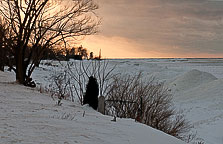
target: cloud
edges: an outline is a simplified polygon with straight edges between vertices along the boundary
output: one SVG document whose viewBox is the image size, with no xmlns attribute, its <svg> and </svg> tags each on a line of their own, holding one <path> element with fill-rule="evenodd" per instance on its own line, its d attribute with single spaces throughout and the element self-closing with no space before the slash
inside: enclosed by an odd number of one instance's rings
<svg viewBox="0 0 223 144">
<path fill-rule="evenodd" d="M 182 57 L 182 54 L 189 54 L 196 53 L 197 55 L 204 54 L 216 55 L 220 53 L 223 54 L 223 1 L 197 0 L 125 0 L 98 0 L 100 6 L 99 13 L 103 21 L 100 35 L 107 39 L 111 38 L 118 37 L 136 44 L 140 46 L 135 48 L 148 53 L 152 51 L 161 55 L 171 52 Z M 103 44 L 103 41 L 99 42 Z"/>
</svg>

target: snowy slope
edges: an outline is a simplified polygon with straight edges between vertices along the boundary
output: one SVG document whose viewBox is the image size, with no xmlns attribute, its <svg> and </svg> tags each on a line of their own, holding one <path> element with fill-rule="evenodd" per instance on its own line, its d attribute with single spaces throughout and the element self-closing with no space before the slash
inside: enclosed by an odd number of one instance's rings
<svg viewBox="0 0 223 144">
<path fill-rule="evenodd" d="M 189 121 L 194 125 L 194 129 L 197 133 L 198 141 L 203 141 L 207 144 L 223 144 L 223 108 L 223 86 L 222 82 L 223 76 L 223 59 L 123 59 L 121 60 L 110 60 L 109 67 L 116 66 L 114 73 L 125 73 L 129 74 L 134 75 L 141 71 L 144 75 L 146 79 L 152 76 L 161 81 L 165 81 L 166 84 L 169 85 L 172 90 L 174 97 L 174 102 L 178 110 L 179 109 L 183 109 L 186 116 Z M 63 68 L 58 62 L 50 61 L 53 66 L 42 65 L 34 71 L 33 78 L 38 83 L 46 83 L 51 75 L 58 71 L 62 70 Z M 61 62 L 63 66 L 66 66 L 66 62 Z M 49 61 L 44 61 L 41 63 L 45 63 Z"/>
<path fill-rule="evenodd" d="M 223 144 L 223 59 L 124 59 L 120 60 L 110 60 L 109 67 L 116 66 L 114 73 L 126 73 L 134 75 L 139 72 L 142 71 L 146 79 L 152 76 L 161 81 L 165 81 L 171 88 L 174 95 L 174 103 L 177 109 L 182 109 L 187 118 L 194 126 L 194 131 L 196 131 L 198 140 L 196 141 L 204 141 L 205 144 Z M 43 61 L 39 68 L 36 69 L 33 74 L 33 78 L 37 83 L 44 84 L 49 83 L 49 77 L 56 72 L 63 70 L 63 67 L 66 66 L 66 62 L 62 62 L 59 65 L 58 61 Z M 45 63 L 50 63 L 52 66 L 43 65 Z M 0 76 L 1 82 L 4 78 Z M 6 78 L 6 82 L 10 79 Z M 90 62 L 88 61 L 84 61 L 85 63 Z M 12 81 L 14 81 L 14 75 Z M 108 118 L 109 120 L 113 118 Z M 54 101 L 52 105 L 54 105 Z"/>
<path fill-rule="evenodd" d="M 169 85 L 172 90 L 174 97 L 174 102 L 178 110 L 179 109 L 183 109 L 187 119 L 194 125 L 194 129 L 197 133 L 198 141 L 203 141 L 207 144 L 223 144 L 223 100 L 223 86 L 222 82 L 223 76 L 223 59 L 124 59 L 120 60 L 110 60 L 109 67 L 116 66 L 114 73 L 125 73 L 129 74 L 134 75 L 141 71 L 144 75 L 146 79 L 152 76 L 161 81 L 165 81 L 166 84 Z M 34 71 L 33 77 L 36 82 L 41 84 L 48 82 L 49 77 L 56 72 L 62 70 L 65 65 L 66 67 L 66 62 L 61 62 L 62 66 L 57 62 L 51 60 L 50 62 L 53 66 L 42 65 Z M 43 64 L 50 61 L 43 61 Z M 89 61 L 83 61 L 86 63 Z"/>
<path fill-rule="evenodd" d="M 57 144 L 71 144 L 75 143 L 80 144 L 183 144 L 185 143 L 175 138 L 164 133 L 139 123 L 137 123 L 133 120 L 129 119 L 118 119 L 116 123 L 111 121 L 112 117 L 104 116 L 88 107 L 89 106 L 81 106 L 64 100 L 62 106 L 56 106 L 54 101 L 48 96 L 41 94 L 33 89 L 24 87 L 12 82 L 14 77 L 7 73 L 0 72 L 0 144 L 12 144 L 10 143 L 26 144 L 40 143 L 47 144 L 53 143 Z"/>
</svg>

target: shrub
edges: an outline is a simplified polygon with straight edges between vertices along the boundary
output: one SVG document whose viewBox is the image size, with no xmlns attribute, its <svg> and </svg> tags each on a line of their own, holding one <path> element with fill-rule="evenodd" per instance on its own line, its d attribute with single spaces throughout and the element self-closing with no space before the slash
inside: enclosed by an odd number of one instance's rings
<svg viewBox="0 0 223 144">
<path fill-rule="evenodd" d="M 84 96 L 83 103 L 84 104 L 89 104 L 89 107 L 90 105 L 93 109 L 97 110 L 98 104 L 98 103 L 99 87 L 97 81 L 97 79 L 92 76 L 90 76 L 89 79 L 89 81 L 86 88 L 86 92 Z"/>
<path fill-rule="evenodd" d="M 58 99 L 57 104 L 59 105 L 63 104 L 61 103 L 62 99 L 66 99 L 69 98 L 70 94 L 68 90 L 69 83 L 70 79 L 67 75 L 67 72 L 65 71 L 60 73 L 59 73 L 52 76 L 50 79 L 52 82 L 49 87 L 48 90 L 49 92 L 50 90 L 51 96 L 52 98 L 56 97 Z M 71 99 L 72 101 L 74 100 L 72 99 Z"/>
<path fill-rule="evenodd" d="M 168 88 L 165 88 L 163 83 L 158 83 L 153 80 L 143 81 L 141 72 L 137 76 L 123 76 L 119 75 L 114 78 L 108 93 L 107 99 L 110 103 L 106 103 L 106 113 L 110 115 L 114 114 L 118 117 L 127 118 L 131 118 L 136 119 L 140 122 L 174 136 L 178 138 L 183 139 L 185 133 L 189 132 L 190 128 L 189 124 L 181 113 L 177 113 L 174 108 L 172 102 L 172 96 Z"/>
</svg>

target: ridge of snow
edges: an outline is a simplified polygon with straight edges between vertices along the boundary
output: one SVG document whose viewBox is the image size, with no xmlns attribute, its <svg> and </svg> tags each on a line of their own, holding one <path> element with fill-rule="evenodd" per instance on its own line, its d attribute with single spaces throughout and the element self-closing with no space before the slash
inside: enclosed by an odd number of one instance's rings
<svg viewBox="0 0 223 144">
<path fill-rule="evenodd" d="M 189 89 L 179 94 L 176 94 L 176 98 L 180 97 L 180 95 L 182 95 L 184 96 L 179 99 L 184 100 L 203 100 L 208 101 L 206 100 L 221 98 L 223 101 L 223 79 L 218 79 L 205 83 L 201 84 L 196 87 Z"/>
<path fill-rule="evenodd" d="M 190 71 L 185 73 L 182 75 L 178 76 L 171 82 L 169 84 L 170 88 L 174 91 L 177 92 L 181 91 L 180 92 L 194 88 L 205 83 L 207 83 L 218 79 L 210 73 L 200 71 L 196 69 L 194 69 Z"/>
</svg>

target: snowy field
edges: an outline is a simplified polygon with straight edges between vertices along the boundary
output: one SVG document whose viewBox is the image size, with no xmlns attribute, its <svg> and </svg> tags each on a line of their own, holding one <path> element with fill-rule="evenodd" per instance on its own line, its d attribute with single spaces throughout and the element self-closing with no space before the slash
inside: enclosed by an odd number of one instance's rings
<svg viewBox="0 0 223 144">
<path fill-rule="evenodd" d="M 142 72 L 145 78 L 155 77 L 158 80 L 164 82 L 170 88 L 172 93 L 174 96 L 174 103 L 177 109 L 182 109 L 186 117 L 194 126 L 193 130 L 197 133 L 198 140 L 203 141 L 207 144 L 223 144 L 223 59 L 121 59 L 119 60 L 110 60 L 109 67 L 116 66 L 114 73 L 120 73 L 133 75 Z M 132 143 L 140 143 L 138 141 L 142 137 L 134 138 L 130 138 L 133 133 L 124 134 L 124 131 L 130 131 L 139 125 L 130 120 L 121 120 L 117 125 L 110 122 L 111 117 L 102 117 L 97 113 L 90 113 L 92 112 L 89 108 L 76 106 L 78 108 L 74 110 L 68 106 L 63 107 L 63 110 L 58 110 L 58 107 L 53 107 L 51 100 L 44 101 L 50 106 L 45 109 L 41 110 L 40 114 L 44 116 L 49 115 L 52 117 L 60 117 L 49 114 L 53 111 L 60 111 L 60 114 L 64 113 L 66 108 L 71 112 L 76 113 L 78 123 L 72 127 L 78 129 L 79 125 L 84 124 L 87 120 L 81 117 L 81 113 L 86 109 L 90 112 L 86 114 L 92 117 L 97 122 L 90 122 L 94 127 L 82 128 L 77 131 L 82 131 L 82 129 L 86 129 L 86 133 L 80 134 L 76 132 L 78 136 L 77 143 L 89 143 L 88 139 L 89 135 L 93 137 L 91 132 L 95 130 L 99 123 L 96 119 L 101 119 L 102 126 L 100 128 L 105 130 L 96 130 L 97 134 L 97 137 L 103 136 L 107 137 L 106 141 L 96 141 L 99 143 L 113 143 L 112 139 L 118 139 L 114 143 L 128 143 L 122 135 L 131 136 L 127 139 Z M 39 68 L 34 71 L 33 78 L 39 84 L 49 84 L 49 77 L 58 72 L 63 70 L 63 67 L 66 66 L 66 62 L 59 63 L 55 61 L 50 61 L 52 66 L 46 66 L 45 63 L 49 63 L 49 61 L 43 61 Z M 66 135 L 70 139 L 73 135 L 70 133 L 74 132 L 69 128 L 69 124 L 65 124 L 68 129 L 64 134 L 59 130 L 58 134 Z M 161 142 L 154 142 L 149 143 L 152 144 L 167 144 L 169 141 Z M 114 133 L 111 134 L 109 129 L 113 129 L 115 125 Z M 35 101 L 41 105 L 42 100 L 38 101 L 38 100 Z M 107 122 L 113 126 L 103 125 Z M 152 140 L 148 137 L 147 143 Z M 49 138 L 50 142 L 53 142 L 53 139 Z M 30 113 L 28 110 L 27 112 L 28 116 Z M 88 63 L 88 61 L 84 61 L 84 63 Z M 14 85 L 10 85 L 12 89 Z M 144 133 L 144 129 L 140 132 Z M 132 132 L 137 133 L 140 135 L 137 131 Z M 32 96 L 32 99 L 37 99 Z M 20 125 L 24 124 L 22 121 Z M 72 142 L 68 140 L 67 143 Z M 119 135 L 116 134 L 120 131 Z M 67 105 L 73 105 L 72 103 Z M 69 121 L 68 123 L 73 123 Z M 134 141 L 134 139 L 138 140 Z M 1 124 L 2 126 L 2 119 Z M 115 138 L 112 135 L 113 134 Z"/>
<path fill-rule="evenodd" d="M 0 72 L 0 144 L 149 144 L 184 144 L 184 142 L 166 134 L 142 124 L 138 123 L 131 119 L 119 119 L 115 122 L 111 121 L 113 118 L 109 116 L 105 116 L 95 111 L 87 106 L 83 106 L 64 100 L 62 106 L 57 106 L 50 96 L 48 95 L 41 94 L 36 90 L 19 85 L 14 82 L 14 77 L 9 73 Z"/>
</svg>

